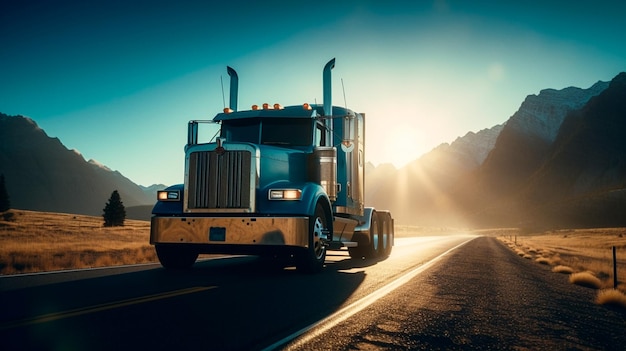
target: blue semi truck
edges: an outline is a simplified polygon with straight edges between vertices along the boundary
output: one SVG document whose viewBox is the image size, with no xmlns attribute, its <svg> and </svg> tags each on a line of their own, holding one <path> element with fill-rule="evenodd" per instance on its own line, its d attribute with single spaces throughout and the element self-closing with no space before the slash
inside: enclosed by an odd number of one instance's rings
<svg viewBox="0 0 626 351">
<path fill-rule="evenodd" d="M 323 69 L 323 104 L 305 104 L 285 107 L 278 104 L 253 105 L 250 110 L 237 111 L 239 78 L 235 70 L 227 66 L 230 79 L 230 105 L 209 121 L 189 121 L 187 143 L 185 147 L 185 167 L 184 184 L 173 185 L 157 193 L 158 200 L 152 211 L 150 240 L 163 267 L 177 269 L 190 268 L 201 253 L 258 255 L 292 263 L 302 272 L 315 273 L 323 269 L 327 250 L 347 250 L 352 258 L 385 258 L 390 254 L 394 240 L 394 223 L 390 212 L 364 206 L 364 156 L 365 116 L 346 108 L 331 105 L 331 71 L 336 63 L 334 58 Z M 218 132 L 203 139 L 203 133 L 213 128 Z"/>
</svg>

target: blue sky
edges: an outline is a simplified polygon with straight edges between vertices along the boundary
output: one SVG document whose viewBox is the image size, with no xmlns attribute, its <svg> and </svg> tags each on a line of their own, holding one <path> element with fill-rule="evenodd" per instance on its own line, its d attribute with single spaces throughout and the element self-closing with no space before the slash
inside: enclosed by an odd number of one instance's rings
<svg viewBox="0 0 626 351">
<path fill-rule="evenodd" d="M 459 136 L 505 122 L 517 109 L 526 96 L 546 88 L 589 87 L 599 80 L 607 81 L 626 69 L 626 43 L 622 34 L 626 24 L 626 3 L 607 1 L 522 1 L 518 2 L 434 0 L 426 1 L 238 1 L 0 1 L 0 112 L 31 117 L 52 137 L 58 137 L 66 147 L 80 151 L 86 159 L 94 159 L 141 185 L 181 183 L 183 176 L 186 123 L 192 119 L 210 119 L 224 107 L 221 78 L 228 96 L 227 64 L 239 72 L 239 109 L 266 102 L 285 105 L 322 102 L 322 67 L 333 57 L 337 59 L 333 75 L 333 103 L 366 113 L 366 158 L 375 164 L 391 162 L 400 167 L 442 143 L 451 142 Z"/>
</svg>

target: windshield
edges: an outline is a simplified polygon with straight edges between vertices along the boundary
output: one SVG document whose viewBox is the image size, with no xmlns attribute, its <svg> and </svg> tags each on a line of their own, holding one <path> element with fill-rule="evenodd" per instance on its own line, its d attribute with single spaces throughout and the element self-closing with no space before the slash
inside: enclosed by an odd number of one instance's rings
<svg viewBox="0 0 626 351">
<path fill-rule="evenodd" d="M 259 139 L 260 131 L 260 125 L 258 121 L 252 120 L 236 120 L 232 121 L 225 121 L 222 123 L 221 134 L 222 137 L 226 138 L 227 141 L 233 142 L 237 141 L 242 142 L 258 143 Z"/>
<path fill-rule="evenodd" d="M 308 146 L 312 145 L 313 131 L 313 121 L 310 119 L 292 118 L 254 118 L 256 119 L 235 120 L 223 121 L 221 136 L 226 138 L 226 141 L 235 142 L 248 142 L 258 144 L 285 146 Z"/>
</svg>

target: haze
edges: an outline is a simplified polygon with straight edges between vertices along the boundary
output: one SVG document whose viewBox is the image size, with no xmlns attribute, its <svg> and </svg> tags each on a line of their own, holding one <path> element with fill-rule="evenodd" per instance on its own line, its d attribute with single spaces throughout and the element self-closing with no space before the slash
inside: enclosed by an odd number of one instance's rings
<svg viewBox="0 0 626 351">
<path fill-rule="evenodd" d="M 3 1 L 0 5 L 0 112 L 31 117 L 51 136 L 59 138 L 65 146 L 120 172 L 140 185 L 182 183 L 187 120 L 213 118 L 228 102 L 227 64 L 239 71 L 239 109 L 266 102 L 285 105 L 322 102 L 321 67 L 334 56 L 337 62 L 333 75 L 333 102 L 367 114 L 366 157 L 373 164 L 392 163 L 399 168 L 444 142 L 451 142 L 459 136 L 505 122 L 517 109 L 526 96 L 546 88 L 589 87 L 599 80 L 608 81 L 625 68 L 626 46 L 621 34 L 626 26 L 626 3 L 602 1 L 526 1 L 513 4 L 490 1 L 340 1 L 316 1 L 314 5 L 280 1 L 254 2 L 154 1 L 54 1 Z M 221 79 L 227 96 L 222 95 Z"/>
</svg>

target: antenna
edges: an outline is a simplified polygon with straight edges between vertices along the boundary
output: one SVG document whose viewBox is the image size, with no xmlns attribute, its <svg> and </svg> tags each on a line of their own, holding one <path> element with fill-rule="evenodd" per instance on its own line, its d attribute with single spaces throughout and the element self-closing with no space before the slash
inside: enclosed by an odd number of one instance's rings
<svg viewBox="0 0 626 351">
<path fill-rule="evenodd" d="M 224 92 L 223 79 L 222 75 L 220 75 L 220 80 L 222 93 L 223 103 L 223 108 L 227 107 L 225 105 L 225 96 Z"/>
<path fill-rule="evenodd" d="M 345 89 L 344 85 L 343 78 L 341 78 L 342 89 L 343 93 L 344 103 L 344 107 L 347 108 L 347 102 L 346 98 Z"/>
</svg>

